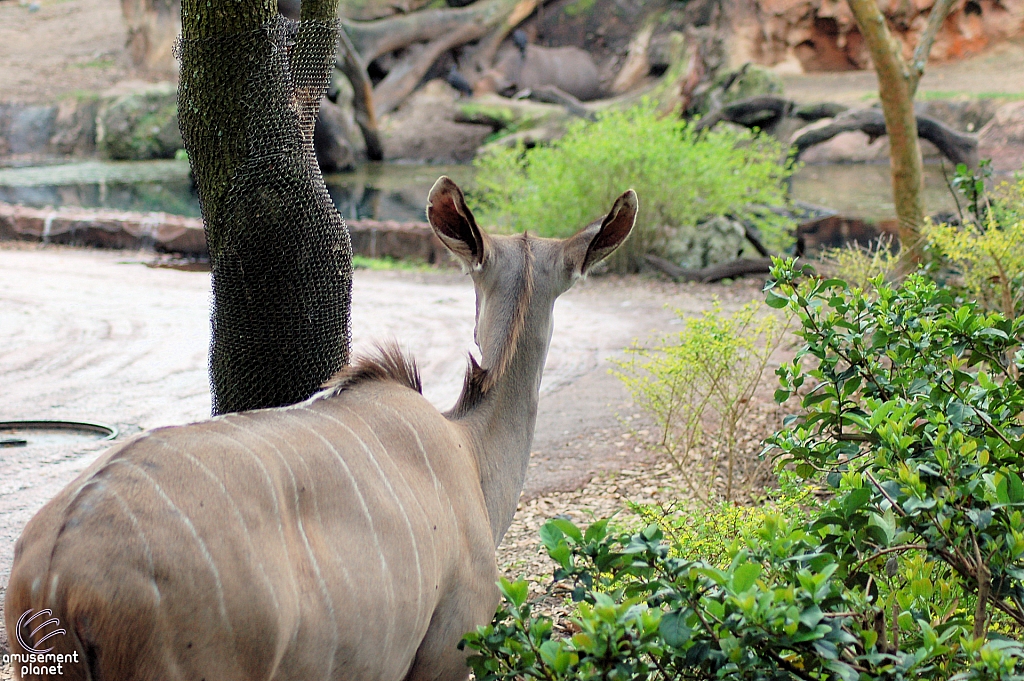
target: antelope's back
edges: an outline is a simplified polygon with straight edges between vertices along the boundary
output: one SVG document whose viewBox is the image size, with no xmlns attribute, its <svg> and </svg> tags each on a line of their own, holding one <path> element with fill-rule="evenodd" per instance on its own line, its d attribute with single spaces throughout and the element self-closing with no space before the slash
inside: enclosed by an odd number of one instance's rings
<svg viewBox="0 0 1024 681">
<path fill-rule="evenodd" d="M 476 470 L 460 433 L 417 393 L 392 383 L 362 385 L 335 396 L 294 407 L 230 415 L 205 422 L 148 432 L 106 453 L 31 520 L 17 544 L 5 609 L 10 633 L 22 612 L 50 608 L 69 633 L 46 642 L 68 652 L 77 651 L 95 679 L 290 678 L 402 679 L 442 595 L 473 568 L 464 547 L 492 544 Z M 13 653 L 20 648 L 12 632 Z"/>
</svg>

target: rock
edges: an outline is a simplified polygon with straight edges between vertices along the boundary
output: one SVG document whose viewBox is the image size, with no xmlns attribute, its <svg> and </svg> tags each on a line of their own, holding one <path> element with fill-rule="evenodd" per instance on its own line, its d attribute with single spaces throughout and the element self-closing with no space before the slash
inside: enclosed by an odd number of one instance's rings
<svg viewBox="0 0 1024 681">
<path fill-rule="evenodd" d="M 58 107 L 53 105 L 41 106 L 12 107 L 9 113 L 9 125 L 6 137 L 8 141 L 8 154 L 42 154 L 46 152 L 50 140 L 53 135 L 58 111 Z"/>
<path fill-rule="evenodd" d="M 699 269 L 734 260 L 739 257 L 747 245 L 744 226 L 740 223 L 725 216 L 715 216 L 691 228 L 679 229 L 671 239 L 666 250 L 666 258 L 685 269 Z"/>
<path fill-rule="evenodd" d="M 979 158 L 983 159 L 990 158 L 995 171 L 1009 172 L 1021 170 L 1024 165 L 1024 101 L 1006 103 L 997 110 L 994 117 L 979 133 Z"/>
<path fill-rule="evenodd" d="M 737 75 L 723 95 L 721 103 L 726 104 L 759 95 L 783 94 L 784 86 L 781 77 L 767 68 L 753 64 L 749 64 Z M 727 73 L 716 78 L 717 84 L 724 84 L 733 77 L 733 73 Z"/>
<path fill-rule="evenodd" d="M 589 53 L 577 47 L 547 47 L 531 44 L 526 47 L 525 59 L 515 46 L 505 46 L 498 53 L 494 67 L 486 72 L 473 86 L 476 93 L 515 91 L 553 86 L 583 101 L 595 100 L 603 95 L 597 66 Z"/>
<path fill-rule="evenodd" d="M 475 155 L 477 149 L 492 132 L 491 126 L 455 122 L 457 92 L 442 79 L 434 79 L 412 95 L 396 112 L 382 118 L 381 125 L 385 160 L 433 163 L 462 163 L 471 160 Z"/>
<path fill-rule="evenodd" d="M 790 73 L 798 69 L 804 72 L 839 71 L 871 68 L 868 51 L 847 3 L 834 0 L 747 0 L 736 4 L 728 32 L 733 38 L 733 61 L 753 60 L 770 66 L 779 65 Z M 1021 34 L 1024 0 L 972 0 L 955 4 L 942 24 L 930 53 L 930 59 L 940 62 L 960 59 Z M 904 45 L 904 54 L 909 55 L 918 43 L 935 1 L 918 0 L 914 2 L 887 2 L 879 3 L 897 40 Z"/>
<path fill-rule="evenodd" d="M 49 143 L 52 151 L 60 155 L 88 156 L 95 152 L 96 144 L 96 120 L 99 107 L 98 97 L 65 99 L 59 104 L 54 126 L 55 132 Z"/>
<path fill-rule="evenodd" d="M 916 103 L 915 110 L 918 115 L 926 115 L 936 119 L 957 130 L 972 133 L 980 131 L 993 117 L 1003 102 L 995 99 L 973 99 L 965 97 L 951 100 L 934 100 Z"/>
<path fill-rule="evenodd" d="M 178 127 L 176 86 L 170 83 L 160 83 L 143 87 L 105 100 L 101 106 L 97 118 L 97 145 L 100 151 L 111 159 L 124 160 L 141 160 L 161 158 L 173 158 L 177 150 L 184 147 Z"/>
</svg>

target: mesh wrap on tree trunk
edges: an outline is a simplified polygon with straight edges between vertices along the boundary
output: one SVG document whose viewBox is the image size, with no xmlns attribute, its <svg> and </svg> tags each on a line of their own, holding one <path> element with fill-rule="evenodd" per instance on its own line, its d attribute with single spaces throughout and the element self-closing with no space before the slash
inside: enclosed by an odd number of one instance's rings
<svg viewBox="0 0 1024 681">
<path fill-rule="evenodd" d="M 333 205 L 317 165 L 312 144 L 314 123 L 333 65 L 339 23 L 308 21 L 298 23 L 279 17 L 257 30 L 200 40 L 181 40 L 178 47 L 183 72 L 201 73 L 202 88 L 183 77 L 179 89 L 180 126 L 199 191 L 212 267 L 213 292 L 210 370 L 214 414 L 291 404 L 309 397 L 329 377 L 348 362 L 352 268 L 349 235 L 346 224 Z M 219 187 L 203 176 L 203 165 L 196 160 L 206 152 L 206 161 L 224 152 L 224 135 L 201 114 L 232 98 L 242 106 L 225 107 L 228 124 L 243 126 L 244 145 L 227 187 Z"/>
</svg>

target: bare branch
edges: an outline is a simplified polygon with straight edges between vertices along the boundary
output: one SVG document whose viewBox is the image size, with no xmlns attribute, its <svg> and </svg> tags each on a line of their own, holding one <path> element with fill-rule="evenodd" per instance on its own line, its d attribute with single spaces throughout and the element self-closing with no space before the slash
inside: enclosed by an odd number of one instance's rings
<svg viewBox="0 0 1024 681">
<path fill-rule="evenodd" d="M 911 66 L 910 83 L 911 97 L 915 94 L 918 83 L 924 71 L 932 45 L 945 19 L 949 12 L 954 0 L 937 0 L 932 8 L 926 27 L 919 40 L 914 52 Z"/>
</svg>

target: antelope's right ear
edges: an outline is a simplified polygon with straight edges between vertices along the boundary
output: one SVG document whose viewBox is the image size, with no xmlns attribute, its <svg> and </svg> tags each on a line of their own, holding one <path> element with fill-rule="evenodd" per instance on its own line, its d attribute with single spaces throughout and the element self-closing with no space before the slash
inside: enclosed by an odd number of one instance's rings
<svg viewBox="0 0 1024 681">
<path fill-rule="evenodd" d="M 487 247 L 486 236 L 478 227 L 474 217 L 467 205 L 463 194 L 459 187 L 447 176 L 441 176 L 434 184 L 428 195 L 426 213 L 429 224 L 442 243 L 469 269 L 478 269 L 484 261 Z"/>
<path fill-rule="evenodd" d="M 567 260 L 572 268 L 575 276 L 586 276 L 595 265 L 616 250 L 630 234 L 635 222 L 638 206 L 637 194 L 631 189 L 620 196 L 614 203 L 610 212 L 600 221 L 596 221 L 565 241 L 564 247 Z"/>
</svg>

